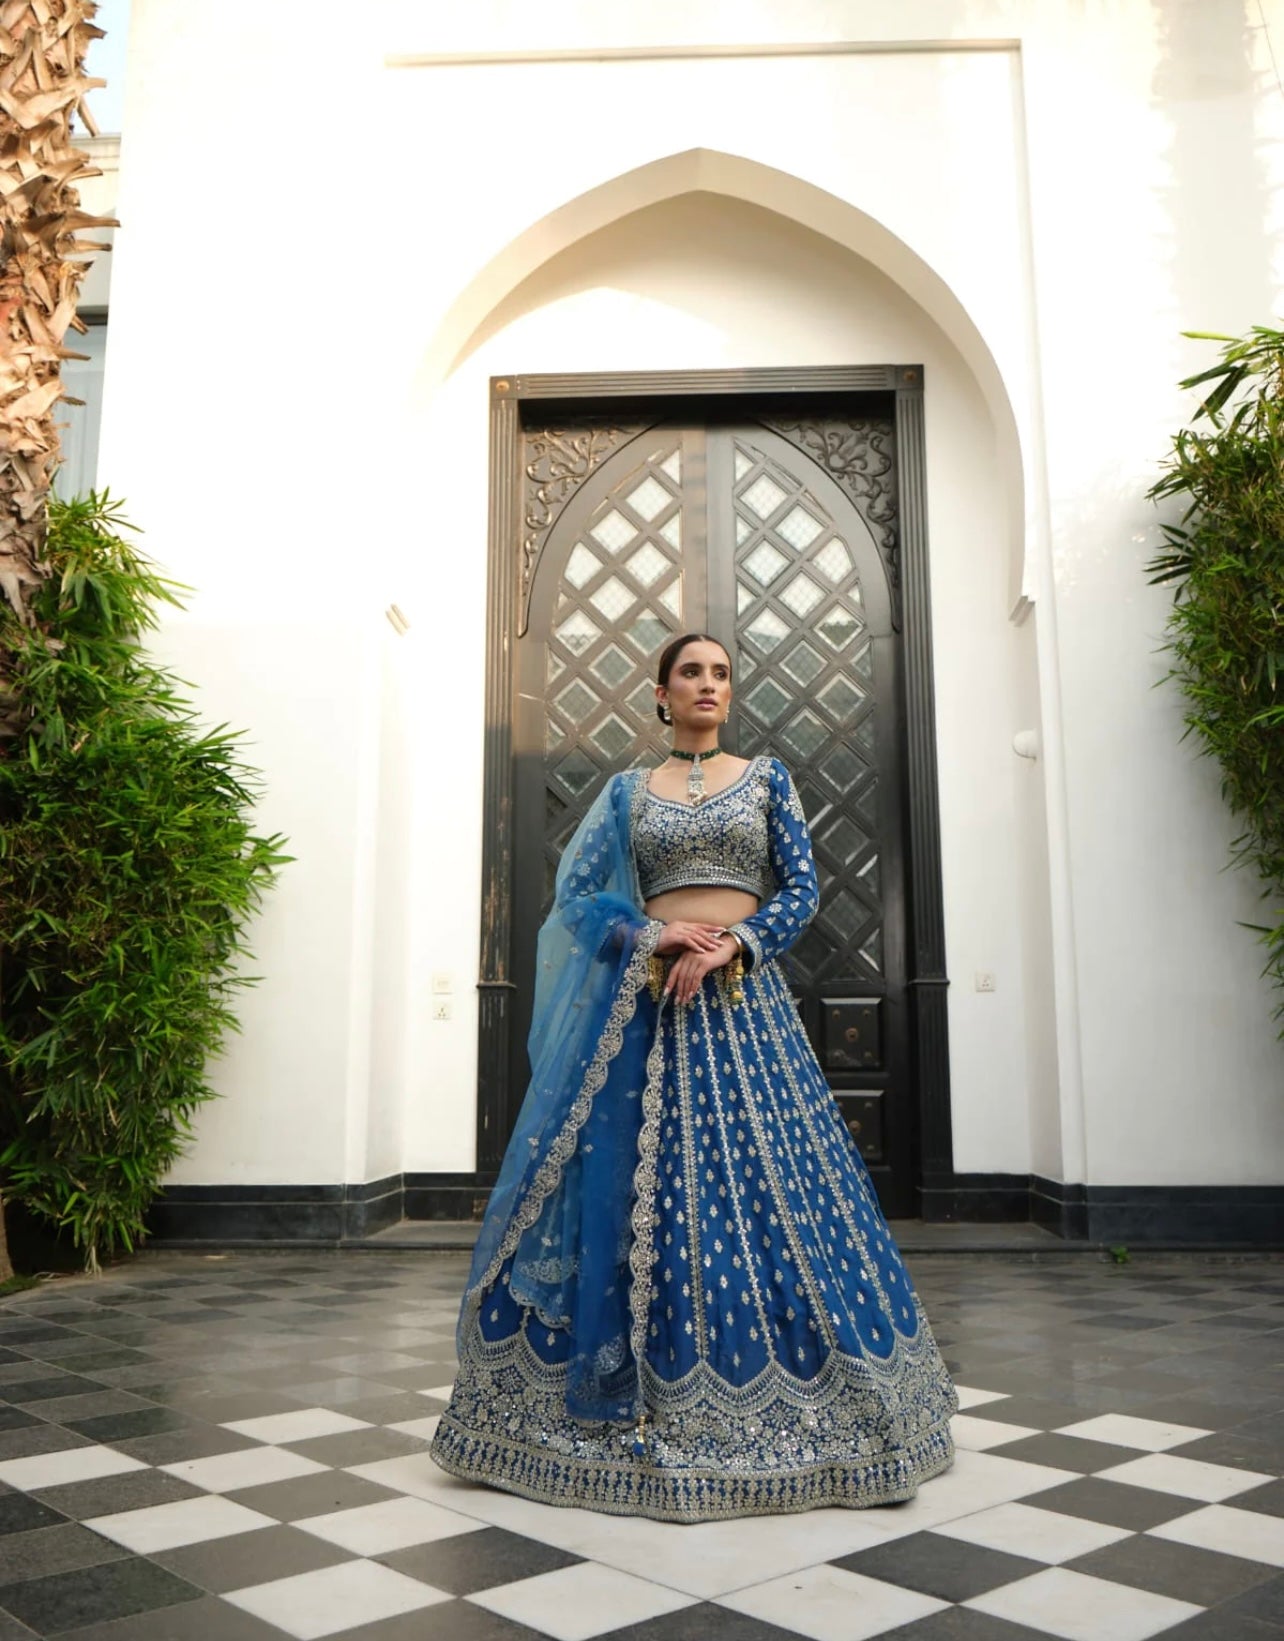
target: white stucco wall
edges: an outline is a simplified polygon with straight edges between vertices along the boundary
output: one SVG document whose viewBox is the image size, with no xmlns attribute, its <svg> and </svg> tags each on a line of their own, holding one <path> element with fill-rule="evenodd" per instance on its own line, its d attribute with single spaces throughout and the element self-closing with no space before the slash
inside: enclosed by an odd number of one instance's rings
<svg viewBox="0 0 1284 1641">
<path fill-rule="evenodd" d="M 493 372 L 903 361 L 925 364 L 956 1168 L 1115 1183 L 1272 1181 L 1284 1141 L 1284 1069 L 1252 940 L 1235 924 L 1257 911 L 1251 884 L 1220 871 L 1231 829 L 1209 772 L 1177 740 L 1178 704 L 1154 685 L 1166 596 L 1143 582 L 1155 520 L 1141 497 L 1187 404 L 1172 383 L 1205 355 L 1178 338 L 1183 326 L 1232 330 L 1278 315 L 1282 118 L 1264 44 L 1233 0 L 1185 4 L 882 3 L 566 5 L 553 14 L 488 0 L 449 13 L 408 5 L 374 14 L 362 30 L 316 28 L 314 7 L 273 0 L 250 54 L 215 0 L 134 0 L 99 476 L 128 499 L 154 553 L 199 593 L 164 641 L 213 717 L 249 725 L 268 780 L 264 825 L 288 831 L 297 858 L 260 925 L 257 990 L 180 1180 L 290 1183 L 471 1167 L 480 853 L 487 375 Z M 686 48 L 687 57 L 559 61 L 559 48 Z M 428 1019 L 432 974 L 453 976 L 451 1020 Z M 1014 757 L 1013 733 L 1039 730 L 1039 762 Z M 315 120 L 303 126 L 285 81 L 309 87 Z M 381 612 L 395 598 L 413 625 L 397 639 Z M 1009 620 L 1021 588 L 1034 600 L 1022 625 Z M 972 990 L 980 969 L 998 974 L 993 996 Z"/>
</svg>

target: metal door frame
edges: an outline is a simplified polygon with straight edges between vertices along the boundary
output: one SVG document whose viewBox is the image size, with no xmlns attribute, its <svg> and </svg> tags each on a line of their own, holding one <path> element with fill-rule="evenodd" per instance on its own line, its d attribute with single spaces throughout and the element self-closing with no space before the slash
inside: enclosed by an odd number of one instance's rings
<svg viewBox="0 0 1284 1641">
<path fill-rule="evenodd" d="M 911 1071 L 917 1093 L 921 1186 L 953 1171 L 945 957 L 934 703 L 922 366 L 874 366 L 512 376 L 491 378 L 482 889 L 476 1178 L 480 1184 L 494 1181 L 521 1091 L 510 1087 L 512 887 L 514 808 L 513 699 L 515 648 L 535 564 L 514 549 L 522 538 L 521 408 L 526 401 L 564 401 L 572 413 L 576 403 L 771 395 L 836 398 L 876 393 L 894 398 L 905 703 L 905 812 L 907 824 L 908 971 Z"/>
</svg>

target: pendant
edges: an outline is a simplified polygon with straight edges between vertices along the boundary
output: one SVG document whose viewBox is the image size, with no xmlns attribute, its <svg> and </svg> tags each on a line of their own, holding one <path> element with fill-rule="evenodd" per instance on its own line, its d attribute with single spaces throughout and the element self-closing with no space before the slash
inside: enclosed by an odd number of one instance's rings
<svg viewBox="0 0 1284 1641">
<path fill-rule="evenodd" d="M 706 797 L 703 768 L 701 759 L 698 754 L 692 762 L 687 781 L 687 793 L 689 802 L 692 806 L 697 806 L 704 802 Z"/>
</svg>

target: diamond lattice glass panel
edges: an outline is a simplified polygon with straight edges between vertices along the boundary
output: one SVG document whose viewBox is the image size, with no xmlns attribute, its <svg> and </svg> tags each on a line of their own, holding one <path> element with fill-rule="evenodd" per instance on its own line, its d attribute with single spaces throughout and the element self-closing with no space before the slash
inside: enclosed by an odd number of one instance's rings
<svg viewBox="0 0 1284 1641">
<path fill-rule="evenodd" d="M 596 728 L 589 735 L 589 740 L 608 762 L 614 763 L 634 740 L 634 732 L 619 717 L 612 713 Z"/>
<path fill-rule="evenodd" d="M 750 485 L 741 498 L 759 518 L 765 521 L 772 516 L 787 498 L 787 493 L 768 474 L 763 473 Z"/>
<path fill-rule="evenodd" d="M 762 541 L 746 559 L 743 566 L 763 587 L 770 584 L 788 563 L 787 558 L 767 541 Z"/>
<path fill-rule="evenodd" d="M 590 664 L 589 671 L 610 690 L 615 689 L 635 671 L 635 662 L 622 651 L 617 644 L 612 643 Z"/>
<path fill-rule="evenodd" d="M 832 950 L 830 942 L 813 927 L 789 950 L 789 967 L 799 969 L 804 977 L 816 981 Z"/>
<path fill-rule="evenodd" d="M 628 505 L 649 523 L 675 499 L 668 490 L 652 476 L 648 475 L 646 479 L 627 496 Z"/>
<path fill-rule="evenodd" d="M 745 477 L 748 472 L 752 470 L 753 462 L 743 451 L 737 448 L 735 454 L 735 477 L 737 482 Z"/>
<path fill-rule="evenodd" d="M 615 576 L 611 576 L 599 587 L 589 595 L 590 601 L 606 619 L 613 622 L 617 621 L 637 602 L 636 595 L 632 592 Z"/>
<path fill-rule="evenodd" d="M 882 937 L 881 927 L 876 927 L 860 948 L 860 955 L 874 972 L 882 974 L 883 966 Z"/>
<path fill-rule="evenodd" d="M 647 543 L 627 560 L 627 569 L 641 585 L 648 588 L 670 567 L 671 560 L 651 543 Z"/>
<path fill-rule="evenodd" d="M 830 733 L 818 717 L 808 708 L 804 708 L 779 734 L 793 756 L 803 760 L 809 760 L 827 740 Z"/>
<path fill-rule="evenodd" d="M 577 589 L 582 588 L 601 568 L 601 561 L 581 543 L 577 543 L 570 554 L 564 573 L 567 580 Z"/>
<path fill-rule="evenodd" d="M 655 727 L 655 710 L 656 704 L 653 685 L 649 678 L 643 678 L 628 695 L 625 699 L 625 705 L 648 727 Z"/>
<path fill-rule="evenodd" d="M 681 451 L 675 450 L 661 465 L 661 470 L 678 485 L 681 480 Z"/>
<path fill-rule="evenodd" d="M 831 583 L 836 584 L 843 580 L 852 570 L 853 562 L 849 549 L 839 538 L 833 538 L 808 560 L 810 565 L 819 570 Z"/>
<path fill-rule="evenodd" d="M 753 534 L 753 526 L 741 516 L 736 515 L 736 543 L 738 547 L 743 545 L 746 540 Z"/>
<path fill-rule="evenodd" d="M 600 630 L 583 610 L 576 609 L 554 629 L 554 634 L 566 648 L 576 655 L 582 654 L 600 635 Z"/>
<path fill-rule="evenodd" d="M 770 608 L 763 608 L 744 629 L 744 634 L 762 654 L 769 654 L 789 635 L 790 629 L 784 621 Z"/>
<path fill-rule="evenodd" d="M 545 746 L 546 754 L 550 755 L 556 752 L 565 745 L 567 737 L 551 715 L 546 715 Z"/>
<path fill-rule="evenodd" d="M 659 649 L 671 634 L 671 628 L 655 614 L 647 612 L 634 621 L 627 631 L 627 635 L 642 653 L 649 656 Z"/>
<path fill-rule="evenodd" d="M 590 533 L 600 544 L 612 553 L 616 553 L 633 541 L 638 533 L 636 529 L 618 510 L 612 509 L 600 522 L 592 527 Z"/>
<path fill-rule="evenodd" d="M 869 780 L 861 791 L 855 805 L 855 809 L 865 827 L 872 833 L 876 829 L 878 781 L 876 776 Z"/>
<path fill-rule="evenodd" d="M 555 698 L 556 704 L 572 724 L 577 723 L 601 704 L 595 694 L 579 679 L 575 679 Z"/>
<path fill-rule="evenodd" d="M 849 644 L 861 627 L 861 623 L 853 613 L 845 608 L 835 607 L 826 613 L 816 625 L 815 630 L 823 640 L 838 652 Z"/>
<path fill-rule="evenodd" d="M 873 675 L 872 646 L 866 644 L 851 658 L 850 665 L 852 669 L 867 686 L 872 687 Z"/>
<path fill-rule="evenodd" d="M 767 676 L 744 696 L 745 704 L 757 719 L 769 726 L 774 725 L 792 703 L 788 694 L 771 678 Z"/>
<path fill-rule="evenodd" d="M 675 512 L 660 528 L 658 534 L 677 552 L 681 551 L 681 512 Z"/>
<path fill-rule="evenodd" d="M 811 545 L 825 527 L 800 505 L 795 505 L 775 528 L 777 534 L 801 552 Z"/>
<path fill-rule="evenodd" d="M 841 725 L 845 725 L 866 698 L 865 694 L 847 677 L 841 674 L 822 689 L 817 697 L 818 702 Z"/>
<path fill-rule="evenodd" d="M 804 640 L 798 644 L 781 663 L 782 670 L 796 683 L 806 689 L 824 669 L 826 663 L 813 647 Z"/>
<path fill-rule="evenodd" d="M 875 855 L 859 870 L 857 875 L 875 905 L 881 904 L 881 885 L 879 856 Z"/>
<path fill-rule="evenodd" d="M 550 649 L 546 647 L 546 685 L 551 686 L 565 670 L 566 663 Z"/>
<path fill-rule="evenodd" d="M 824 596 L 814 582 L 804 574 L 799 573 L 792 578 L 780 594 L 781 601 L 787 605 L 799 619 L 805 619 L 820 602 Z"/>
<path fill-rule="evenodd" d="M 740 615 L 756 601 L 758 596 L 757 592 L 742 582 L 737 582 L 737 615 Z"/>
<path fill-rule="evenodd" d="M 658 594 L 658 602 L 674 616 L 675 620 L 680 619 L 681 615 L 681 594 L 682 578 L 679 574 Z"/>
<path fill-rule="evenodd" d="M 850 865 L 869 844 L 869 838 L 849 815 L 840 813 L 833 823 L 817 836 L 817 845 L 828 851 L 842 866 Z"/>
<path fill-rule="evenodd" d="M 867 767 L 846 744 L 839 743 L 830 749 L 822 763 L 818 767 L 827 780 L 841 793 L 846 793 Z"/>
<path fill-rule="evenodd" d="M 821 919 L 834 931 L 845 944 L 851 944 L 868 919 L 868 912 L 848 889 L 840 889 L 821 903 Z"/>
<path fill-rule="evenodd" d="M 579 748 L 575 748 L 561 764 L 557 766 L 555 773 L 564 786 L 576 797 L 580 796 L 592 783 L 600 777 L 600 771 L 595 763 Z"/>
<path fill-rule="evenodd" d="M 875 721 L 873 713 L 868 713 L 855 728 L 854 737 L 858 748 L 871 764 L 875 761 Z"/>
</svg>

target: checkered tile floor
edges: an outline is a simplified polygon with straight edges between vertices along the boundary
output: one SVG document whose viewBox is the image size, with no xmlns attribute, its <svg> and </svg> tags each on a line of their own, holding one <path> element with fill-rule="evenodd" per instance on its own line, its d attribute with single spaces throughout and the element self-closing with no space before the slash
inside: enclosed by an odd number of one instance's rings
<svg viewBox="0 0 1284 1641">
<path fill-rule="evenodd" d="M 1117 1268 L 1082 1258 L 1033 1265 L 982 1257 L 920 1256 L 913 1269 L 962 1392 L 956 1467 L 907 1505 L 685 1527 L 544 1507 L 445 1477 L 425 1448 L 452 1375 L 453 1322 L 466 1260 L 462 1254 L 150 1254 L 94 1281 L 76 1278 L 0 1304 L 0 1641 L 55 1635 L 82 1641 L 263 1641 L 340 1636 L 345 1641 L 790 1641 L 1035 1641 L 1135 1641 L 1161 1634 L 1189 1641 L 1267 1641 L 1284 1633 L 1284 1264 L 1156 1258 Z"/>
</svg>

